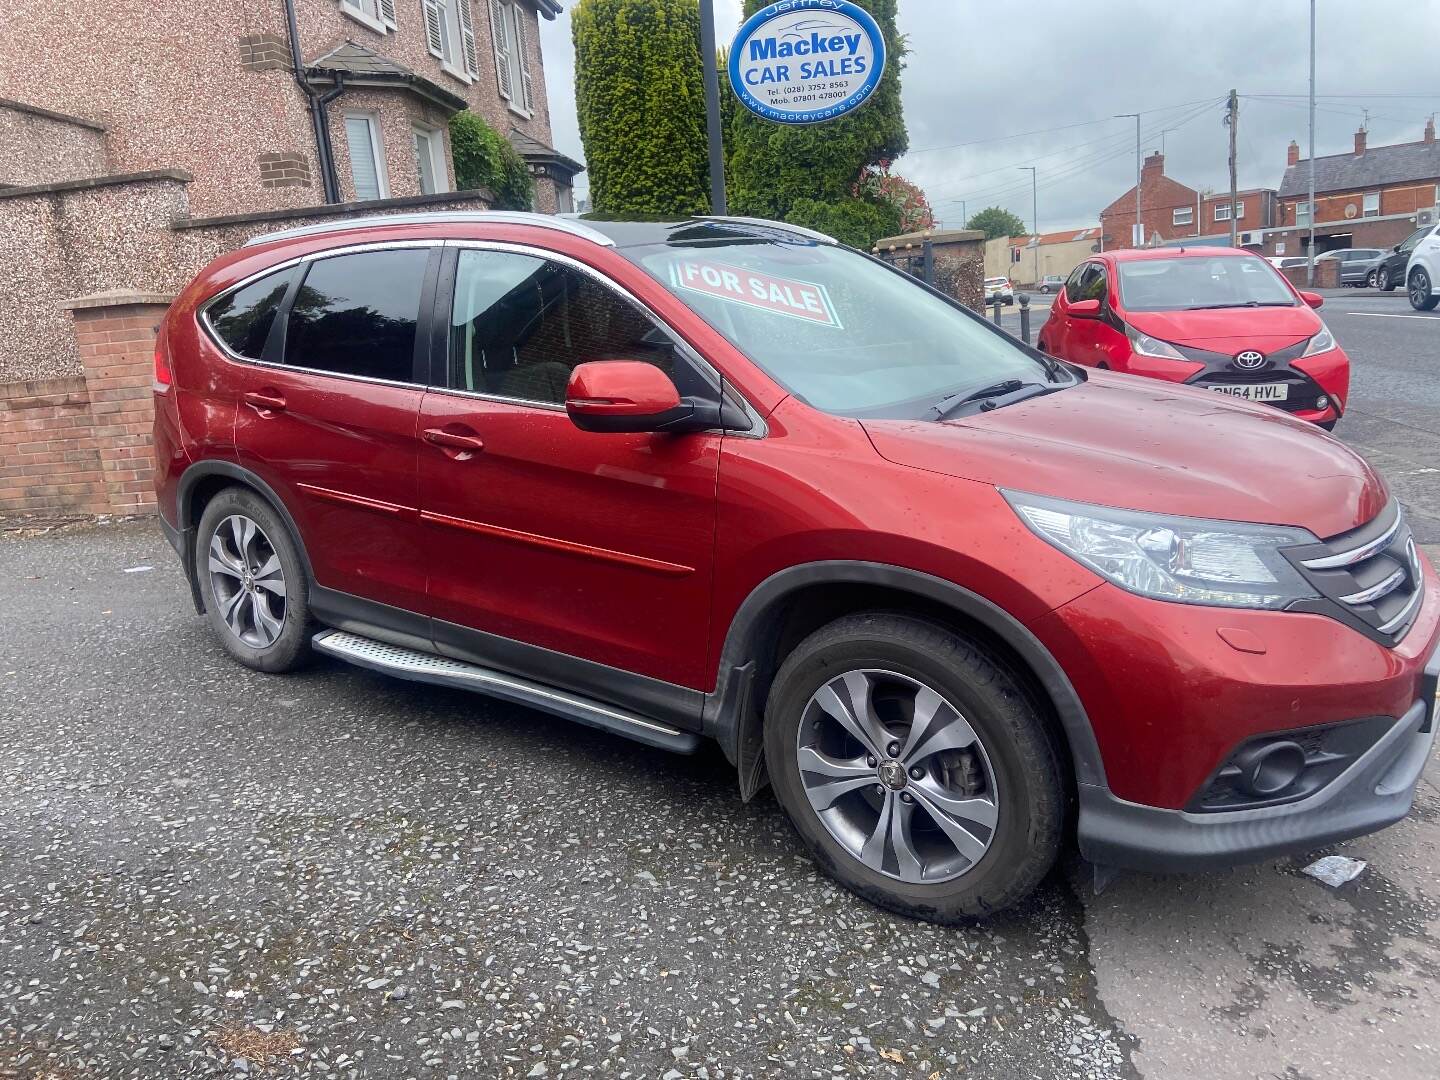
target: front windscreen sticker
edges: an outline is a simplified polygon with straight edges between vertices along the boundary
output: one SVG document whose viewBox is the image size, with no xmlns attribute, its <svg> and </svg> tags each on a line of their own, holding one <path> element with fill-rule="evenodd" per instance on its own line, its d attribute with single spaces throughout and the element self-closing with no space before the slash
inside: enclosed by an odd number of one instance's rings
<svg viewBox="0 0 1440 1080">
<path fill-rule="evenodd" d="M 768 312 L 836 328 L 842 327 L 824 285 L 771 275 L 721 262 L 696 259 L 680 259 L 670 266 L 671 281 L 676 287 Z"/>
</svg>

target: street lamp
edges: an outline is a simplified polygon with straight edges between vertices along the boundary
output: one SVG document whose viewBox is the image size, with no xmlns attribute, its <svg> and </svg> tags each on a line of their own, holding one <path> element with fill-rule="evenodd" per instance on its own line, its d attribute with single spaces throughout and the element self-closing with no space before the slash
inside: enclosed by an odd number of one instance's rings
<svg viewBox="0 0 1440 1080">
<path fill-rule="evenodd" d="M 1033 166 L 1018 167 L 1018 171 L 1030 171 L 1032 176 L 1032 226 L 1034 234 L 1034 272 L 1033 283 L 1038 284 L 1040 279 L 1039 270 L 1039 258 L 1040 232 L 1038 223 L 1037 169 Z"/>
</svg>

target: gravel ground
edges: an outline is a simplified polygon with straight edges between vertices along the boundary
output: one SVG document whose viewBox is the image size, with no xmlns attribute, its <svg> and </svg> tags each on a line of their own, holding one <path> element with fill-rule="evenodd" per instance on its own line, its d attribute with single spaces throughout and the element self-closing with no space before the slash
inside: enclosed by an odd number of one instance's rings
<svg viewBox="0 0 1440 1080">
<path fill-rule="evenodd" d="M 612 1076 L 623 1077 L 876 1076 L 1134 1077 L 1129 1040 L 1097 998 L 1081 902 L 1057 874 L 1027 905 L 979 929 L 945 930 L 880 913 L 817 875 L 770 797 L 742 807 L 731 770 L 716 752 L 678 758 L 515 707 L 322 662 L 298 677 L 259 676 L 230 663 L 191 610 L 173 557 L 151 523 L 141 521 L 0 541 L 0 1002 L 0 1075 L 65 1080 L 255 1074 L 341 1077 Z"/>
</svg>

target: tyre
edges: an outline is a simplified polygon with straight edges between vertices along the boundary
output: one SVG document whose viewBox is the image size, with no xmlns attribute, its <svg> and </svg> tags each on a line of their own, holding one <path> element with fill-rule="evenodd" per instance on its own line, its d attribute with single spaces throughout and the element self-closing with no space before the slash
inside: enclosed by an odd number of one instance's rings
<svg viewBox="0 0 1440 1080">
<path fill-rule="evenodd" d="M 1366 288 L 1377 288 L 1377 283 L 1378 279 L 1377 272 L 1372 270 L 1368 274 L 1365 281 Z"/>
<path fill-rule="evenodd" d="M 1376 287 L 1380 290 L 1386 292 L 1392 292 L 1397 286 L 1397 282 L 1392 280 L 1392 276 L 1388 267 L 1382 267 L 1377 272 L 1377 276 Z"/>
<path fill-rule="evenodd" d="M 808 636 L 784 661 L 771 688 L 766 708 L 765 747 L 769 773 L 776 795 L 817 864 L 844 887 L 882 908 L 946 925 L 989 915 L 1027 896 L 1048 872 L 1059 851 L 1066 813 L 1066 793 L 1057 739 L 1027 686 L 1005 663 L 963 636 L 910 616 L 873 613 L 843 617 Z"/>
<path fill-rule="evenodd" d="M 1408 281 L 1407 290 L 1409 302 L 1416 311 L 1429 311 L 1434 309 L 1440 301 L 1440 297 L 1432 294 L 1432 283 L 1428 272 L 1422 267 L 1418 267 L 1411 270 Z"/>
<path fill-rule="evenodd" d="M 210 625 L 223 646 L 238 662 L 256 670 L 275 673 L 293 670 L 310 658 L 308 584 L 298 548 L 283 520 L 266 501 L 249 489 L 236 487 L 224 489 L 207 504 L 197 531 L 196 570 Z"/>
</svg>

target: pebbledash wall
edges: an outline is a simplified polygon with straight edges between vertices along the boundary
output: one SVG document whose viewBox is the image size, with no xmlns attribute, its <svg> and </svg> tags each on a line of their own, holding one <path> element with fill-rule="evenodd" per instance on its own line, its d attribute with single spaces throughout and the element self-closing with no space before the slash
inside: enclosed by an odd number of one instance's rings
<svg viewBox="0 0 1440 1080">
<path fill-rule="evenodd" d="M 58 514 L 136 513 L 154 508 L 150 482 L 151 389 L 154 333 L 171 299 L 200 266 L 258 234 L 329 219 L 430 209 L 490 209 L 493 198 L 484 190 L 206 218 L 188 217 L 188 174 L 178 170 L 158 171 L 0 190 L 0 265 L 8 268 L 0 314 L 0 513 Z"/>
</svg>

